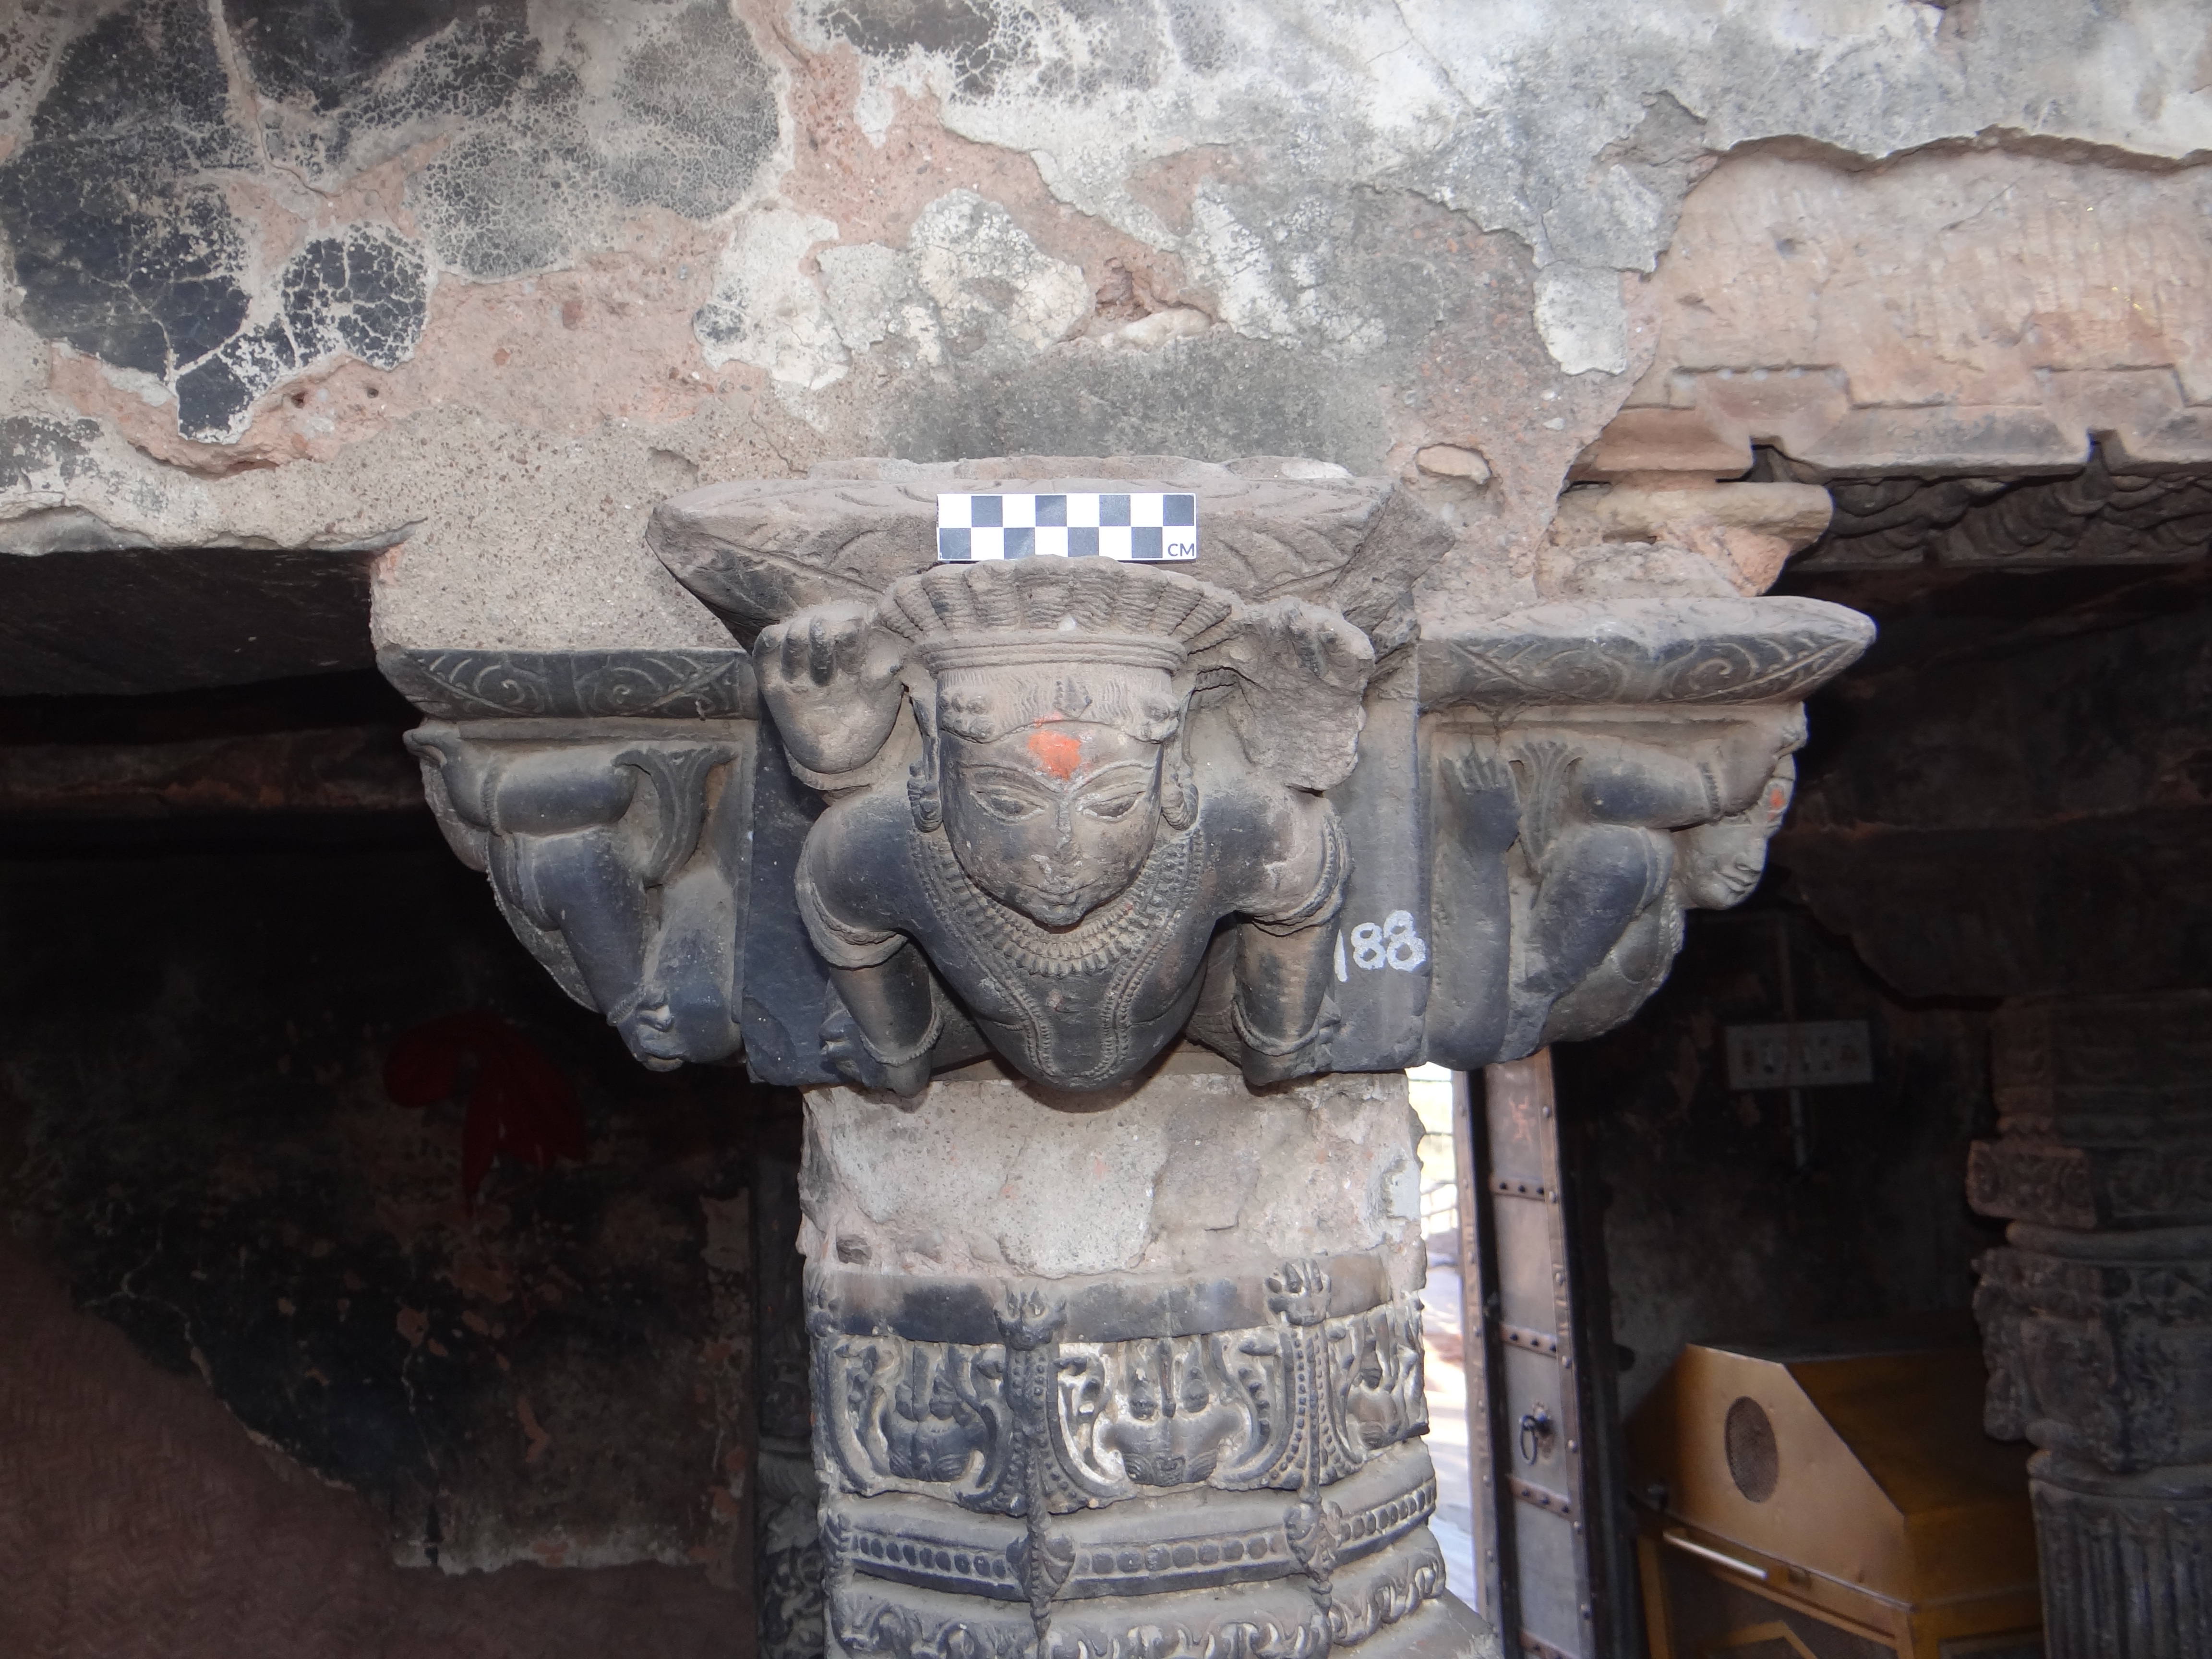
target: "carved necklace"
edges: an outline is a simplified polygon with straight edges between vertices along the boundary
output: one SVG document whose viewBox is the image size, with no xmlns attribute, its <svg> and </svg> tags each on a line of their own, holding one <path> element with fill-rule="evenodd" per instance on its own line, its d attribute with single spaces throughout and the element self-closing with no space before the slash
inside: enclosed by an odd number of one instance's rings
<svg viewBox="0 0 2212 1659">
<path fill-rule="evenodd" d="M 1138 878 L 1125 891 L 1066 931 L 1049 930 L 981 890 L 961 866 L 942 830 L 921 836 L 921 870 L 938 913 L 975 949 L 1009 960 L 1030 975 L 1056 978 L 1100 972 L 1143 947 L 1178 919 L 1185 903 L 1184 884 L 1193 866 L 1200 836 L 1197 824 L 1155 847 Z"/>
</svg>

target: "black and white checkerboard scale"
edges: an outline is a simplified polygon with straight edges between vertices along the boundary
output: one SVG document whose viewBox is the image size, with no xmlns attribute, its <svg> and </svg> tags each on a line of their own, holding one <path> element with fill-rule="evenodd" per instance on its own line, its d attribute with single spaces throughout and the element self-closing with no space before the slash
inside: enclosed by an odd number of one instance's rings
<svg viewBox="0 0 2212 1659">
<path fill-rule="evenodd" d="M 999 493 L 939 495 L 938 556 L 940 562 L 1015 559 L 1034 556 L 1098 556 L 1137 562 L 1194 560 L 1198 548 L 1194 495 L 1168 492 Z"/>
</svg>

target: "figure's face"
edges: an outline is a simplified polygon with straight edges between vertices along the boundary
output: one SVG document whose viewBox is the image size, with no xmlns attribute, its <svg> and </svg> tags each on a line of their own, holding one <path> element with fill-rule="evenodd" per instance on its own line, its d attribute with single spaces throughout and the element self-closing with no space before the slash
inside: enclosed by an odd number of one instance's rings
<svg viewBox="0 0 2212 1659">
<path fill-rule="evenodd" d="M 1730 908 L 1749 896 L 1763 876 L 1769 842 L 1780 825 L 1794 792 L 1794 770 L 1786 767 L 1769 780 L 1759 801 L 1748 811 L 1723 821 L 1681 831 L 1682 895 L 1686 907 L 1712 909 Z"/>
<path fill-rule="evenodd" d="M 1047 927 L 1068 927 L 1130 885 L 1152 848 L 1160 816 L 1160 746 L 1101 724 L 1054 720 L 980 743 L 947 733 L 940 739 L 944 827 L 961 866 L 985 891 Z"/>
</svg>

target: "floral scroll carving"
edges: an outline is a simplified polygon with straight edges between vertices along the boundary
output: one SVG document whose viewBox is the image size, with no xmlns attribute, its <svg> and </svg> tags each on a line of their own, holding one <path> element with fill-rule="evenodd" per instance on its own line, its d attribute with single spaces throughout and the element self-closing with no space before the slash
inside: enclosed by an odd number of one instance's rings
<svg viewBox="0 0 2212 1659">
<path fill-rule="evenodd" d="M 1404 1296 L 1346 1314 L 1322 1262 L 1297 1260 L 1265 1280 L 1266 1325 L 1100 1340 L 1070 1334 L 1068 1298 L 1046 1284 L 1010 1284 L 994 1342 L 969 1344 L 846 1332 L 817 1281 L 815 1356 L 817 1440 L 832 1488 L 828 1510 L 834 1617 L 865 1646 L 897 1602 L 887 1585 L 1023 1605 L 1047 1646 L 1091 1628 L 1100 1598 L 1164 1597 L 1235 1585 L 1302 1587 L 1308 1607 L 1281 1626 L 1352 1643 L 1441 1592 L 1442 1565 L 1425 1526 L 1437 1503 L 1434 1474 L 1418 1439 L 1426 1430 L 1418 1301 Z M 899 1641 L 922 1639 L 894 1621 Z"/>
</svg>

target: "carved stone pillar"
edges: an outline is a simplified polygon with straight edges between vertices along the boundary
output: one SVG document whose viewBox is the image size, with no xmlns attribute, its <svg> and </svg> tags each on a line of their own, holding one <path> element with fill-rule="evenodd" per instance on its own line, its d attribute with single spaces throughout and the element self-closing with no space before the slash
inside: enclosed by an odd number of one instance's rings
<svg viewBox="0 0 2212 1659">
<path fill-rule="evenodd" d="M 1350 1075 L 1256 1093 L 1224 1062 L 1186 1054 L 1100 1110 L 998 1079 L 938 1081 L 911 1104 L 841 1088 L 811 1091 L 805 1192 L 816 1420 L 832 1634 L 847 1654 L 1206 1653 L 1319 1655 L 1333 1646 L 1469 1651 L 1478 1633 L 1443 1595 L 1443 1560 L 1425 1524 L 1437 1503 L 1421 1382 L 1418 1177 L 1403 1077 Z"/>
<path fill-rule="evenodd" d="M 1991 1376 L 1985 1414 L 1990 1433 L 2040 1447 L 2030 1465 L 2042 1563 L 2046 1646 L 2053 1659 L 2131 1659 L 2212 1651 L 2212 991 L 2013 1002 L 2001 1011 L 1992 1027 L 1992 1079 L 2000 1115 L 1998 1139 L 1974 1146 L 1969 1167 L 1970 1199 L 1981 1212 L 2011 1218 L 2007 1245 L 1984 1257 L 1977 1302 Z"/>
<path fill-rule="evenodd" d="M 1865 619 L 1812 601 L 1642 592 L 1423 630 L 1413 592 L 1452 538 L 1390 483 L 1310 462 L 856 462 L 809 480 L 715 485 L 662 504 L 648 539 L 669 570 L 725 619 L 750 654 L 635 652 L 542 659 L 464 649 L 388 651 L 386 672 L 434 718 L 414 739 L 440 819 L 539 959 L 652 1064 L 743 1060 L 759 1079 L 807 1090 L 805 1239 L 831 1645 L 858 1655 L 1318 1655 L 1336 1645 L 1469 1654 L 1490 1638 L 1443 1589 L 1421 1399 L 1416 1186 L 1402 1069 L 1431 1057 L 1469 1070 L 1617 1024 L 1664 979 L 1688 908 L 1735 903 L 1756 879 L 1788 797 L 1803 696 L 1865 647 Z M 1183 565 L 1083 556 L 1146 499 L 1171 538 Z M 959 498 L 958 534 L 939 540 L 939 493 Z"/>
</svg>

